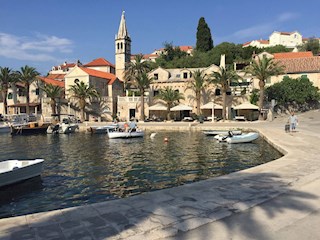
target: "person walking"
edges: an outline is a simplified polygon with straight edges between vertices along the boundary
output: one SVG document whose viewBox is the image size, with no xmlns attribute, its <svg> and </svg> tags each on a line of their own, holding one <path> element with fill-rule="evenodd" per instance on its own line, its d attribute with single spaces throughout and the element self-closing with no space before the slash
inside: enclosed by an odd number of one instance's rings
<svg viewBox="0 0 320 240">
<path fill-rule="evenodd" d="M 292 111 L 290 116 L 288 120 L 288 121 L 290 125 L 290 132 L 294 132 L 296 129 L 298 123 L 298 119 L 294 112 Z"/>
</svg>

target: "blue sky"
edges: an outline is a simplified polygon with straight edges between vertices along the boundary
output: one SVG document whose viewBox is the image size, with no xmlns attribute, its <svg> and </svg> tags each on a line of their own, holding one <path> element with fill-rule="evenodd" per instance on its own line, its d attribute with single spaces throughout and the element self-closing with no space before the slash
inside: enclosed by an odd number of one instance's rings
<svg viewBox="0 0 320 240">
<path fill-rule="evenodd" d="M 211 30 L 215 46 L 223 41 L 242 43 L 257 39 L 267 39 L 273 31 L 298 31 L 305 37 L 320 37 L 320 25 L 318 20 L 320 5 L 320 0 L 271 0 L 267 1 L 253 0 L 232 0 L 226 1 L 214 0 L 163 0 L 159 1 L 143 0 L 79 0 L 75 1 L 67 0 L 0 0 L 0 66 L 7 67 L 17 70 L 22 66 L 27 65 L 35 67 L 40 73 L 45 74 L 50 70 L 52 66 L 66 62 L 75 62 L 78 58 L 83 63 L 89 62 L 96 58 L 103 57 L 114 64 L 114 38 L 119 26 L 122 11 L 125 11 L 128 30 L 132 40 L 132 53 L 150 53 L 155 49 L 163 47 L 163 42 L 171 42 L 175 45 L 187 45 L 196 46 L 196 31 L 199 18 L 204 17 Z"/>
</svg>

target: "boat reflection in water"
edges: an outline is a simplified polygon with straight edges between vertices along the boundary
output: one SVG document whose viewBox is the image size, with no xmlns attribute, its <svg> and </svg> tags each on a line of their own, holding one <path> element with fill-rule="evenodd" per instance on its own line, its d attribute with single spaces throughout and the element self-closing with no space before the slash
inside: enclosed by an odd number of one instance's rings
<svg viewBox="0 0 320 240">
<path fill-rule="evenodd" d="M 131 196 L 145 192 L 153 191 L 198 181 L 218 176 L 254 166 L 276 159 L 282 156 L 278 151 L 273 148 L 261 138 L 254 143 L 240 144 L 220 144 L 215 139 L 206 137 L 202 132 L 158 132 L 154 138 L 149 137 L 129 139 L 110 139 L 104 134 L 90 134 L 80 133 L 67 135 L 63 134 L 56 137 L 49 135 L 37 135 L 20 138 L 13 138 L 9 135 L 2 135 L 0 139 L 1 157 L 0 161 L 10 158 L 20 159 L 24 158 L 31 159 L 40 157 L 45 159 L 42 175 L 42 186 L 35 191 L 31 190 L 23 195 L 12 198 L 7 202 L 0 205 L 0 217 L 17 215 L 63 208 L 111 200 Z M 5 196 L 11 192 L 13 188 L 0 188 L 0 196 Z M 29 184 L 29 188 L 34 188 Z M 165 137 L 168 141 L 164 142 Z"/>
</svg>

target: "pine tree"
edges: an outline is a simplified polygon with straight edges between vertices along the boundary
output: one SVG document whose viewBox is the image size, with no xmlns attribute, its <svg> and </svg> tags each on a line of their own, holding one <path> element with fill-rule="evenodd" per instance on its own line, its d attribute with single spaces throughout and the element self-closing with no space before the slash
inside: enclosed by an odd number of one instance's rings
<svg viewBox="0 0 320 240">
<path fill-rule="evenodd" d="M 212 49 L 213 47 L 213 42 L 210 29 L 205 21 L 204 17 L 200 17 L 197 29 L 197 37 L 196 48 L 197 50 L 202 52 L 206 52 Z"/>
</svg>

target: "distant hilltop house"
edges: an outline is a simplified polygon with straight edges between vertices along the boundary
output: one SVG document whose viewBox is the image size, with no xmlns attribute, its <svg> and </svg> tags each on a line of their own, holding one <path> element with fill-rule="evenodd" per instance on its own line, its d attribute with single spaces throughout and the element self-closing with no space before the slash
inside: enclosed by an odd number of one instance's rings
<svg viewBox="0 0 320 240">
<path fill-rule="evenodd" d="M 161 48 L 153 51 L 152 53 L 148 54 L 143 54 L 143 60 L 146 61 L 150 61 L 155 62 L 158 57 L 163 54 L 167 54 L 165 52 L 165 48 Z M 193 47 L 191 46 L 177 46 L 180 50 L 186 53 L 187 55 L 192 56 L 193 52 Z M 134 59 L 137 54 L 133 54 L 132 56 L 131 54 L 131 61 L 134 61 Z"/>
<path fill-rule="evenodd" d="M 275 31 L 269 36 L 269 40 L 253 40 L 249 42 L 244 43 L 242 47 L 248 47 L 250 46 L 259 48 L 263 48 L 270 47 L 278 45 L 282 45 L 288 48 L 292 48 L 293 49 L 300 45 L 301 45 L 309 40 L 308 38 L 303 38 L 301 34 L 297 31 L 291 32 L 281 32 Z"/>
</svg>

